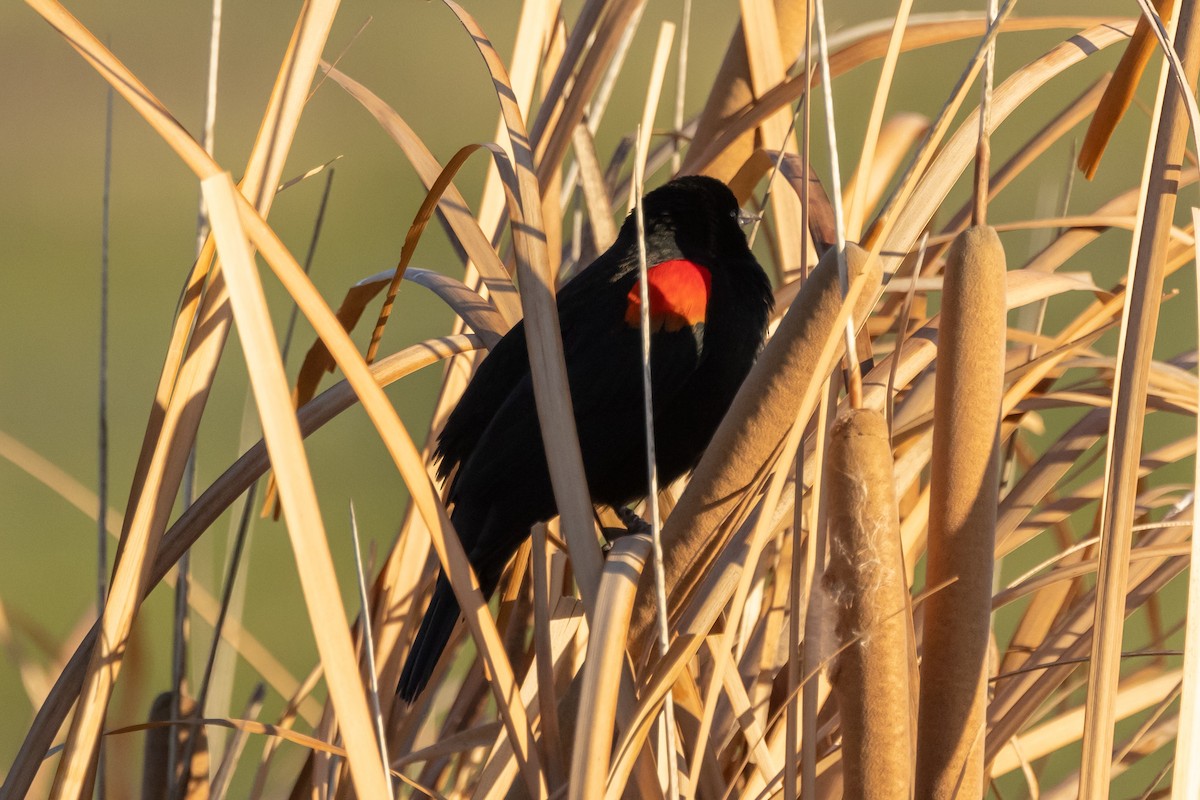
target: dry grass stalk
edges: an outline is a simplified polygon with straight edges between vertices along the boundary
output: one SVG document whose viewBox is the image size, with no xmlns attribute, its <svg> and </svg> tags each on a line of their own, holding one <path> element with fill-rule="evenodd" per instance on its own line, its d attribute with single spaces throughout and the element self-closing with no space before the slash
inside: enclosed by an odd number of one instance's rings
<svg viewBox="0 0 1200 800">
<path fill-rule="evenodd" d="M 571 779 L 567 796 L 575 800 L 593 800 L 602 796 L 609 765 L 612 734 L 615 726 L 619 680 L 624 667 L 626 630 L 637 593 L 638 580 L 650 555 L 651 539 L 638 533 L 620 538 L 607 557 L 601 585 L 605 602 L 597 611 L 590 640 L 593 644 L 582 677 L 582 686 L 571 761 Z"/>
<path fill-rule="evenodd" d="M 900 545 L 899 519 L 894 490 L 891 445 L 885 418 L 877 411 L 865 409 L 850 412 L 833 422 L 824 490 L 828 492 L 830 557 L 823 584 L 838 612 L 839 645 L 850 645 L 836 657 L 831 679 L 838 702 L 843 735 L 843 771 L 846 796 L 860 798 L 904 798 L 912 795 L 914 719 L 910 690 L 910 663 L 916 663 L 908 593 Z"/>
<path fill-rule="evenodd" d="M 1003 294 L 1005 269 L 1004 250 L 994 229 L 974 226 L 956 239 L 947 259 L 939 337 L 931 464 L 927 585 L 947 587 L 934 593 L 925 604 L 916 785 L 916 796 L 932 798 L 977 797 L 982 795 L 988 644 L 996 506 L 999 481 L 998 427 L 1002 392 L 1005 325 Z"/>
<path fill-rule="evenodd" d="M 1118 380 L 1114 389 L 1105 472 L 1106 492 L 1102 508 L 1100 557 L 1094 637 L 1089 672 L 1089 689 L 1080 782 L 1080 793 L 1103 791 L 1109 785 L 1116 691 L 1120 676 L 1120 658 L 1125 610 L 1124 588 L 1128 576 L 1137 475 L 1145 417 L 1147 384 L 1157 329 L 1166 261 L 1166 247 L 1176 201 L 1176 184 L 1188 133 L 1188 120 L 1178 87 L 1167 79 L 1169 71 L 1165 63 L 1159 85 L 1154 125 L 1155 141 L 1143 175 L 1143 194 L 1127 282 L 1128 290 L 1117 359 Z M 1200 19 L 1193 4 L 1185 5 L 1179 18 L 1180 42 L 1188 84 L 1194 84 L 1200 67 Z"/>
</svg>

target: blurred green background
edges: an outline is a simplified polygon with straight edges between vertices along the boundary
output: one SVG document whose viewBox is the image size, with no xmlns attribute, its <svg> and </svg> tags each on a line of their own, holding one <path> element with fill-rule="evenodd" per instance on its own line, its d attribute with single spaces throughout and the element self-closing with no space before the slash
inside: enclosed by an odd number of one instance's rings
<svg viewBox="0 0 1200 800">
<path fill-rule="evenodd" d="M 46 23 L 21 3 L 0 5 L 0 319 L 0 428 L 91 487 L 97 486 L 98 349 L 102 177 L 104 165 L 106 84 Z M 114 103 L 111 202 L 109 376 L 110 504 L 123 509 L 180 287 L 194 256 L 198 184 L 174 155 L 118 97 Z M 339 66 L 392 104 L 443 162 L 462 145 L 491 138 L 499 110 L 479 56 L 452 14 L 439 2 L 344 3 L 325 56 L 337 56 L 368 17 L 373 18 Z M 423 190 L 403 155 L 357 103 L 327 81 L 306 108 L 284 178 L 340 156 L 312 278 L 333 306 L 355 280 L 393 266 Z M 61 648 L 95 604 L 96 525 L 9 462 L 0 460 L 0 599 L 24 656 L 40 662 L 39 637 Z M 75 2 L 67 7 L 138 75 L 189 130 L 199 137 L 208 57 L 209 3 Z M 348 607 L 356 610 L 346 504 L 353 499 L 365 545 L 386 553 L 407 498 L 394 468 L 362 414 L 353 410 L 309 439 L 310 456 Z M 224 8 L 215 158 L 239 178 L 300 3 L 229 3 Z M 259 522 L 250 555 L 245 624 L 299 677 L 307 672 L 315 657 L 286 534 L 280 524 Z M 200 434 L 197 487 L 201 490 L 239 454 L 248 385 L 236 338 L 230 340 Z M 140 721 L 150 696 L 168 686 L 170 591 L 158 590 L 141 616 L 129 671 L 111 712 L 112 726 Z M 966 42 L 903 56 L 889 108 L 936 115 L 974 45 Z M 597 142 L 603 160 L 638 117 L 659 20 L 680 18 L 681 1 L 650 3 Z M 696 0 L 693 20 L 687 112 L 697 112 L 736 22 L 737 3 Z M 996 161 L 1118 60 L 1116 46 L 1052 82 L 997 132 Z M 1071 209 L 1083 214 L 1117 191 L 1137 184 L 1147 115 L 1133 109 L 1094 185 L 1077 179 Z M 1025 219 L 1052 208 L 1069 170 L 1069 140 L 1005 192 L 993 207 L 992 220 Z M 843 169 L 853 168 L 879 70 L 875 63 L 834 81 Z M 451 315 L 425 289 L 404 285 L 382 352 L 446 331 Z M 269 221 L 299 257 L 305 252 L 324 180 L 323 175 L 286 191 L 278 198 Z M 6 770 L 34 712 L 11 657 L 0 661 L 0 771 Z M 388 390 L 415 438 L 423 439 L 439 374 L 433 367 Z M 1004 36 L 998 55 L 997 81 L 1069 34 L 1056 32 Z M 518 3 L 465 3 L 507 58 L 516 28 Z M 197 579 L 216 593 L 229 525 L 223 520 L 197 546 L 193 562 Z M 1117 231 L 1086 251 L 1102 285 L 1122 274 L 1130 235 Z M 893 14 L 892 1 L 858 0 L 829 5 L 831 33 Z M 1136 4 L 1111 0 L 1083 4 L 1063 0 L 1025 4 L 1026 13 L 1133 14 Z M 414 265 L 461 276 L 461 266 L 434 225 L 419 248 Z M 1163 310 L 1177 320 L 1159 355 L 1190 348 L 1193 311 L 1187 295 Z M 470 203 L 479 199 L 485 160 L 478 156 L 456 182 Z M 1006 234 L 1010 266 L 1017 266 L 1034 249 L 1038 233 Z M 269 276 L 268 295 L 280 331 L 291 306 Z M 290 361 L 292 372 L 314 337 L 301 321 Z M 915 13 L 965 9 L 962 1 L 917 2 Z M 196 623 L 194 659 L 201 657 L 210 631 Z M 233 707 L 240 708 L 253 677 L 241 673 Z M 668 87 L 658 121 L 665 125 L 673 100 Z M 1191 293 L 1190 277 L 1177 275 L 1170 285 Z M 282 700 L 269 696 L 265 716 L 274 714 Z M 140 734 L 116 746 L 139 748 Z M 113 796 L 127 796 L 118 773 Z M 948 208 L 966 196 L 961 186 Z"/>
</svg>

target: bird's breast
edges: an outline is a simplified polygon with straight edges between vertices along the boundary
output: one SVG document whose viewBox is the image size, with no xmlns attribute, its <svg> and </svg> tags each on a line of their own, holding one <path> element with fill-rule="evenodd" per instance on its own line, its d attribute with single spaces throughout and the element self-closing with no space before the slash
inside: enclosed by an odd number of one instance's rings
<svg viewBox="0 0 1200 800">
<path fill-rule="evenodd" d="M 651 330 L 673 332 L 705 322 L 711 289 L 711 273 L 707 268 L 686 259 L 672 259 L 651 266 L 647 273 L 649 304 L 649 320 Z M 635 283 L 627 296 L 625 323 L 634 329 L 640 325 L 641 297 L 639 281 Z"/>
</svg>

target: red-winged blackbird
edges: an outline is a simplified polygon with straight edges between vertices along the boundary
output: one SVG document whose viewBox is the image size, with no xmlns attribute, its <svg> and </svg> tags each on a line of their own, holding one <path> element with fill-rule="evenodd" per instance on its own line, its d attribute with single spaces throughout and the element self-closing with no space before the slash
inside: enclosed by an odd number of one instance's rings
<svg viewBox="0 0 1200 800">
<path fill-rule="evenodd" d="M 717 179 L 693 176 L 676 179 L 646 195 L 643 206 L 649 280 L 652 388 L 657 467 L 664 485 L 696 466 L 762 345 L 772 301 L 769 281 L 750 250 L 739 225 L 739 208 L 733 193 Z M 534 525 L 557 514 L 536 411 L 524 327 L 520 322 L 488 354 L 447 421 L 438 441 L 439 477 L 448 478 L 452 520 L 486 597 L 495 589 L 504 567 Z M 643 406 L 637 230 L 631 214 L 612 246 L 560 290 L 557 300 L 568 380 L 589 491 L 594 502 L 620 507 L 648 493 Z M 441 575 L 400 679 L 398 694 L 411 702 L 424 688 L 461 612 L 448 580 Z"/>
</svg>

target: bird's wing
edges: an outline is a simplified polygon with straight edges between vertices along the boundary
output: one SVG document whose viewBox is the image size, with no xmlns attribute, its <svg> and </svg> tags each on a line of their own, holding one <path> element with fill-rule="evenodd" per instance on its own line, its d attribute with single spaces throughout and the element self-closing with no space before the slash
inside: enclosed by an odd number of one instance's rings
<svg viewBox="0 0 1200 800">
<path fill-rule="evenodd" d="M 499 409 L 530 373 L 525 327 L 523 319 L 512 327 L 483 360 L 440 433 L 435 456 L 438 461 L 438 476 L 444 480 L 469 458 L 476 444 Z M 587 336 L 592 332 L 578 329 L 586 327 L 589 306 L 615 269 L 611 255 L 606 253 L 564 286 L 558 293 L 557 302 L 564 339 L 571 341 L 572 337 Z"/>
<path fill-rule="evenodd" d="M 458 465 L 466 461 L 475 445 L 497 411 L 529 371 L 529 365 L 524 322 L 519 320 L 484 358 L 453 411 L 449 415 L 439 437 L 435 456 L 439 460 L 438 472 L 439 478 L 446 479 Z"/>
</svg>

